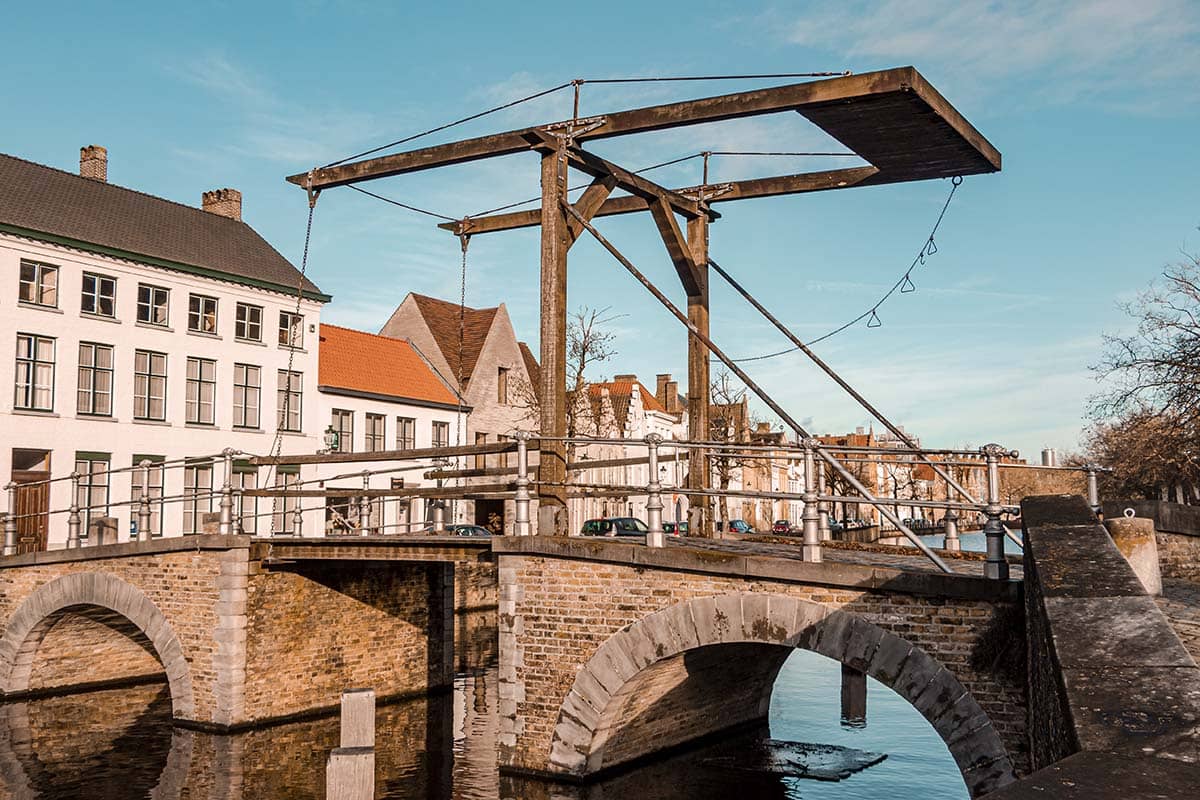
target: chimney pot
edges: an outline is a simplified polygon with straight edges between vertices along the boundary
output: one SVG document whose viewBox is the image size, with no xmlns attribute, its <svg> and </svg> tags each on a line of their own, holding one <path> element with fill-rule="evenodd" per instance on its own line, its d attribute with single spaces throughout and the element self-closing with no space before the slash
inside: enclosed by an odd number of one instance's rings
<svg viewBox="0 0 1200 800">
<path fill-rule="evenodd" d="M 239 190 L 228 188 L 202 192 L 202 207 L 204 211 L 240 221 L 241 217 L 242 195 Z"/>
<path fill-rule="evenodd" d="M 80 148 L 80 176 L 102 182 L 107 182 L 107 152 L 105 147 L 97 145 L 91 145 Z"/>
</svg>

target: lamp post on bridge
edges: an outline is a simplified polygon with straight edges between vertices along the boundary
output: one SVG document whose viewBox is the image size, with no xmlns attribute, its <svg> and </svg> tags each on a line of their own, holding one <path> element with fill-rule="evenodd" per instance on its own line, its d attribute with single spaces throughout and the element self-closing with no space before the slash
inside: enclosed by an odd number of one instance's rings
<svg viewBox="0 0 1200 800">
<path fill-rule="evenodd" d="M 820 524 L 820 513 L 817 507 L 818 499 L 814 452 L 818 441 L 809 437 L 802 442 L 804 450 L 804 477 L 805 489 L 803 495 L 804 508 L 802 514 L 803 537 L 802 550 L 802 560 L 808 562 L 822 562 Z"/>
<path fill-rule="evenodd" d="M 518 430 L 512 435 L 517 444 L 517 469 L 515 499 L 515 511 L 514 536 L 531 536 L 529 479 L 528 475 L 528 442 L 531 437 L 530 431 Z"/>
<path fill-rule="evenodd" d="M 646 538 L 646 546 L 660 548 L 665 546 L 665 534 L 663 528 L 661 489 L 658 460 L 658 448 L 664 438 L 658 433 L 650 433 L 644 439 L 648 448 L 648 463 L 649 479 L 647 488 L 648 496 L 646 507 L 647 524 L 649 529 Z"/>
<path fill-rule="evenodd" d="M 979 450 L 985 458 L 987 473 L 987 503 L 984 510 L 986 521 L 983 530 L 986 541 L 986 558 L 984 572 L 986 578 L 1004 580 L 1009 579 L 1009 567 L 1004 550 L 1005 530 L 1000 518 L 1002 509 L 999 498 L 999 461 L 1001 457 L 1010 456 L 1015 458 L 1018 454 L 1016 450 L 1010 451 L 998 444 L 992 443 L 984 446 Z"/>
</svg>

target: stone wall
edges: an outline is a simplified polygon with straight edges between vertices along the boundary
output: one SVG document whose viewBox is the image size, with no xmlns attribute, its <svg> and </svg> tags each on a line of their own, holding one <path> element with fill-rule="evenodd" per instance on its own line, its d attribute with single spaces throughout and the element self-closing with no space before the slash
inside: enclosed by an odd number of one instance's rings
<svg viewBox="0 0 1200 800">
<path fill-rule="evenodd" d="M 165 672 L 148 639 L 127 620 L 113 613 L 94 610 L 64 614 L 46 633 L 33 664 L 29 689 L 34 692 L 88 685 L 125 682 L 156 677 L 165 682 Z"/>
<path fill-rule="evenodd" d="M 890 592 L 825 587 L 775 580 L 651 569 L 641 566 L 505 553 L 500 556 L 500 670 L 501 762 L 510 768 L 547 772 L 555 726 L 580 669 L 598 649 L 625 628 L 656 612 L 690 601 L 747 593 L 788 597 L 851 613 L 915 645 L 945 667 L 986 713 L 1019 772 L 1027 765 L 1023 674 L 1004 669 L 1002 653 L 1023 653 L 1023 636 L 1011 617 L 1020 615 L 1014 604 L 987 600 L 946 599 Z M 652 737 L 678 731 L 679 716 L 669 709 L 660 716 L 646 717 L 646 736 Z M 787 652 L 777 648 L 768 662 L 776 670 Z M 769 693 L 762 693 L 754 707 L 764 716 Z M 768 669 L 754 678 L 768 687 L 774 680 Z M 736 686 L 728 681 L 725 694 L 736 693 Z M 668 665 L 659 668 L 666 674 L 680 667 Z M 738 717 L 726 717 L 731 723 L 746 721 Z M 724 696 L 710 691 L 709 698 Z"/>
<path fill-rule="evenodd" d="M 1139 500 L 1105 502 L 1102 508 L 1107 519 L 1122 515 L 1126 508 L 1132 508 L 1138 517 L 1154 519 L 1160 568 L 1162 578 L 1200 583 L 1200 507 L 1161 501 Z"/>
</svg>

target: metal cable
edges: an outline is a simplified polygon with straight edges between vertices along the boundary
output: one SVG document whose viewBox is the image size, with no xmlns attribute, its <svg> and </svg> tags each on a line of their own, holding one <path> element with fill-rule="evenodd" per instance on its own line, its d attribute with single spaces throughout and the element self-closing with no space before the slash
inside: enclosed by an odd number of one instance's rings
<svg viewBox="0 0 1200 800">
<path fill-rule="evenodd" d="M 382 201 L 408 210 L 446 221 L 454 222 L 459 221 L 449 216 L 426 210 L 421 208 L 406 204 L 361 188 L 352 184 L 348 184 L 348 188 Z"/>
</svg>

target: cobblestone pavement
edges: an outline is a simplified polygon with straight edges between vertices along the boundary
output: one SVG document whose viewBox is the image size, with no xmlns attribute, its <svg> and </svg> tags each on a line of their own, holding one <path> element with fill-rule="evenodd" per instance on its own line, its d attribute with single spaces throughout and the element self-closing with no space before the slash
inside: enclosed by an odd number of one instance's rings
<svg viewBox="0 0 1200 800">
<path fill-rule="evenodd" d="M 1163 594 L 1156 599 L 1160 608 L 1165 614 L 1194 660 L 1200 663 L 1200 585 L 1176 580 L 1163 580 Z"/>
<path fill-rule="evenodd" d="M 823 561 L 923 572 L 941 572 L 932 562 L 914 548 L 888 545 L 860 545 L 836 542 L 822 548 Z M 750 555 L 797 559 L 801 557 L 800 538 L 796 537 L 795 541 L 777 541 L 713 540 L 695 538 L 679 539 L 668 536 L 668 542 L 673 545 Z M 937 551 L 956 574 L 979 577 L 983 575 L 984 563 L 981 554 L 963 554 L 957 557 L 942 551 Z M 1010 561 L 1010 575 L 1014 580 L 1023 577 L 1020 563 Z"/>
</svg>

